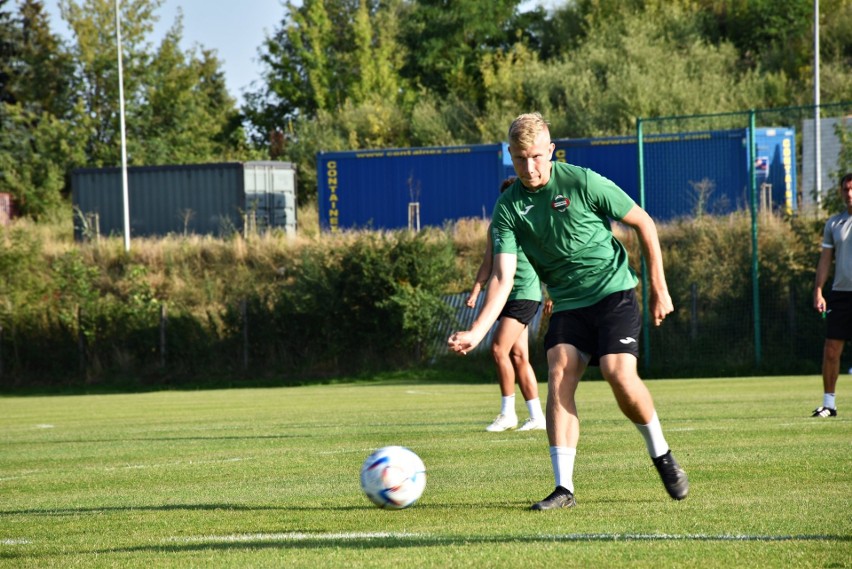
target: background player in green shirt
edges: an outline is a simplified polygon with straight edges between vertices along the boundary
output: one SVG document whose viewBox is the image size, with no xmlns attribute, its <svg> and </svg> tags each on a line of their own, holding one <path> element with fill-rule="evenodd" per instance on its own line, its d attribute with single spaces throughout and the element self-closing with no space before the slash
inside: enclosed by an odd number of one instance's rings
<svg viewBox="0 0 852 569">
<path fill-rule="evenodd" d="M 535 316 L 541 303 L 542 291 L 540 279 L 519 249 L 513 287 L 506 303 L 498 318 L 499 322 L 493 336 L 491 348 L 501 392 L 501 410 L 494 421 L 485 429 L 490 432 L 500 432 L 516 428 L 518 421 L 515 405 L 514 385 L 517 381 L 529 412 L 529 417 L 517 431 L 546 430 L 546 420 L 539 400 L 537 379 L 529 358 L 529 325 Z M 491 276 L 493 263 L 493 250 L 489 225 L 484 256 L 476 276 L 474 284 L 466 303 L 467 307 L 475 307 L 479 294 Z M 509 177 L 501 185 L 501 193 L 515 181 L 516 177 Z M 546 301 L 544 314 L 550 313 L 550 302 Z"/>
<path fill-rule="evenodd" d="M 611 220 L 619 221 L 636 230 L 646 262 L 650 286 L 647 292 L 651 318 L 657 326 L 674 310 L 667 287 L 659 241 L 653 220 L 611 181 L 587 169 L 551 161 L 554 149 L 547 124 L 537 112 L 516 117 L 509 130 L 509 150 L 518 180 L 501 195 L 494 209 L 491 228 L 494 253 L 494 267 L 485 303 L 470 330 L 454 333 L 447 342 L 450 350 L 464 355 L 480 342 L 498 316 L 512 287 L 517 261 L 517 251 L 520 246 L 546 287 L 554 306 L 545 341 L 548 363 L 547 429 L 556 489 L 531 509 L 542 510 L 574 506 L 573 468 L 580 432 L 575 393 L 587 365 L 598 365 L 612 390 L 621 411 L 635 424 L 671 498 L 685 499 L 689 485 L 685 471 L 676 462 L 663 435 L 651 394 L 637 373 L 638 341 L 641 323 L 635 289 L 638 279 L 629 267 L 626 249 L 611 232 Z"/>
</svg>

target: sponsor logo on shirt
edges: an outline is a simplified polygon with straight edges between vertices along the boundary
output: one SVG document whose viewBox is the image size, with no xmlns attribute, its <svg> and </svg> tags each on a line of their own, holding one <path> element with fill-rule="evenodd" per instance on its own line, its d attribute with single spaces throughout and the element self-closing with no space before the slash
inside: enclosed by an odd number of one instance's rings
<svg viewBox="0 0 852 569">
<path fill-rule="evenodd" d="M 559 212 L 563 212 L 567 209 L 570 204 L 570 200 L 566 197 L 560 194 L 558 194 L 551 203 L 551 207 Z"/>
</svg>

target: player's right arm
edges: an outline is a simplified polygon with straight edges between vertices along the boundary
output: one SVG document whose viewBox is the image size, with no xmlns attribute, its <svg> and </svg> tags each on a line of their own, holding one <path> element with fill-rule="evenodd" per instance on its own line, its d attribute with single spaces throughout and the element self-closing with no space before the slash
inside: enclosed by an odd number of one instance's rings
<svg viewBox="0 0 852 569">
<path fill-rule="evenodd" d="M 466 301 L 466 305 L 471 308 L 475 307 L 478 296 L 487 283 L 492 271 L 493 257 L 491 235 L 490 226 L 487 232 L 486 245 L 483 259 L 477 273 L 470 295 Z"/>
<path fill-rule="evenodd" d="M 813 303 L 814 309 L 821 313 L 825 312 L 827 308 L 826 301 L 823 295 L 823 288 L 828 278 L 833 258 L 833 248 L 823 246 L 817 266 L 814 286 Z"/>
<path fill-rule="evenodd" d="M 448 341 L 448 350 L 464 355 L 476 347 L 485 336 L 499 316 L 510 294 L 513 284 L 517 261 L 516 254 L 500 253 L 493 257 L 492 274 L 488 284 L 485 303 L 468 331 L 458 331 L 451 335 Z"/>
</svg>

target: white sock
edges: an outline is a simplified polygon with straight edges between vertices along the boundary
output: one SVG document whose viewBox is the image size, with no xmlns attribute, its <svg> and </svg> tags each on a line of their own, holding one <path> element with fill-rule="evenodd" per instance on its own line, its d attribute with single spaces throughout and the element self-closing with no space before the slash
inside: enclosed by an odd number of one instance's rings
<svg viewBox="0 0 852 569">
<path fill-rule="evenodd" d="M 833 393 L 824 393 L 823 406 L 832 409 L 836 409 L 835 394 Z"/>
<path fill-rule="evenodd" d="M 505 416 L 512 417 L 516 416 L 515 405 L 515 394 L 508 396 L 502 396 L 502 402 L 501 413 Z"/>
<path fill-rule="evenodd" d="M 576 452 L 576 448 L 553 446 L 550 447 L 550 454 L 556 485 L 563 487 L 574 493 L 573 474 Z"/>
<path fill-rule="evenodd" d="M 644 438 L 649 455 L 653 458 L 661 456 L 669 451 L 669 447 L 664 437 L 662 430 L 656 411 L 655 411 L 650 423 L 646 425 L 635 423 L 637 428 Z"/>
<path fill-rule="evenodd" d="M 538 421 L 542 421 L 546 419 L 545 418 L 541 406 L 540 400 L 537 396 L 536 398 L 525 401 L 529 412 L 529 417 Z"/>
</svg>

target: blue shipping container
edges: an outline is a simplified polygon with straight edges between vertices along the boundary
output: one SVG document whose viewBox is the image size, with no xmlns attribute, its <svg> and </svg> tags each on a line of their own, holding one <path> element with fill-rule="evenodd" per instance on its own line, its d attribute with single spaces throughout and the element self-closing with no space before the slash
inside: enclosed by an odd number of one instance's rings
<svg viewBox="0 0 852 569">
<path fill-rule="evenodd" d="M 442 226 L 446 221 L 469 217 L 489 217 L 499 193 L 499 187 L 505 176 L 503 161 L 506 144 L 487 144 L 466 146 L 406 148 L 332 152 L 317 153 L 319 219 L 322 229 L 333 231 L 345 229 L 396 229 L 409 227 L 409 204 L 419 203 L 419 223 L 424 226 Z"/>
<path fill-rule="evenodd" d="M 409 228 L 409 203 L 419 203 L 420 224 L 439 226 L 447 221 L 468 217 L 490 217 L 502 181 L 514 173 L 506 143 L 485 145 L 323 152 L 317 154 L 319 218 L 323 230 L 367 228 L 376 229 Z M 643 142 L 645 186 L 644 207 L 658 221 L 700 213 L 723 214 L 751 207 L 750 176 L 753 171 L 758 188 L 765 188 L 758 205 L 789 213 L 797 209 L 795 149 L 795 129 L 786 127 L 755 129 L 755 165 L 750 165 L 747 129 L 650 135 L 645 136 Z M 636 136 L 579 139 L 555 139 L 554 159 L 589 168 L 612 180 L 639 203 L 638 154 Z"/>
<path fill-rule="evenodd" d="M 645 162 L 645 208 L 655 219 L 664 220 L 696 213 L 698 206 L 705 213 L 722 214 L 750 207 L 748 131 L 744 129 L 737 130 L 682 133 L 644 136 L 643 151 Z M 612 180 L 639 203 L 638 154 L 636 136 L 582 139 L 555 139 L 554 159 L 589 168 Z M 795 132 L 793 128 L 756 128 L 756 146 L 755 175 L 758 188 L 767 183 L 772 208 L 789 213 L 797 209 L 796 189 Z"/>
</svg>

